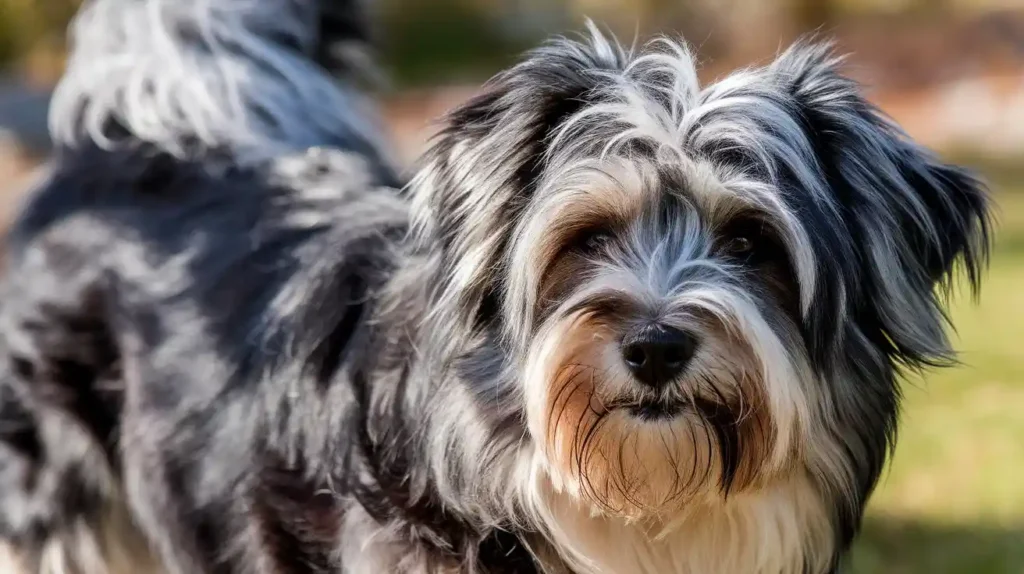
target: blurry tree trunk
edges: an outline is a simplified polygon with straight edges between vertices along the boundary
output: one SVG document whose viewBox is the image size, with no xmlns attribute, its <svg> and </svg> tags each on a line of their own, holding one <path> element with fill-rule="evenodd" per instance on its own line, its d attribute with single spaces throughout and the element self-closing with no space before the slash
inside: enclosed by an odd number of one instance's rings
<svg viewBox="0 0 1024 574">
<path fill-rule="evenodd" d="M 568 2 L 564 0 L 506 0 L 500 4 L 500 11 L 502 24 L 508 34 L 516 38 L 534 41 L 551 34 L 563 31 L 570 23 Z"/>
<path fill-rule="evenodd" d="M 791 0 L 793 4 L 794 25 L 799 33 L 815 30 L 821 28 L 827 28 L 835 22 L 836 6 L 834 0 Z"/>
<path fill-rule="evenodd" d="M 953 8 L 953 3 L 949 0 L 917 0 L 912 3 L 911 8 L 923 14 L 937 14 L 946 12 Z"/>
</svg>

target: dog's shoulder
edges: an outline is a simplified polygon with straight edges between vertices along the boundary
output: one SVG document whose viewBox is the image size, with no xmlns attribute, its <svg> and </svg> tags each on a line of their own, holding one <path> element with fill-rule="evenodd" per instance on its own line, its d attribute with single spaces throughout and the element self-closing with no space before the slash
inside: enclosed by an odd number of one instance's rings
<svg viewBox="0 0 1024 574">
<path fill-rule="evenodd" d="M 248 257 L 315 248 L 319 242 L 337 248 L 337 241 L 364 244 L 359 238 L 401 235 L 406 225 L 405 207 L 397 192 L 398 182 L 390 170 L 355 152 L 316 149 L 245 168 L 194 161 L 142 146 L 113 150 L 89 147 L 59 154 L 45 167 L 26 195 L 8 231 L 5 248 L 17 265 L 20 255 L 40 245 L 63 244 L 93 261 L 102 258 L 116 266 L 119 253 L 102 249 L 130 244 L 151 254 L 150 260 L 186 256 L 198 260 L 222 257 Z"/>
<path fill-rule="evenodd" d="M 28 194 L 7 234 L 4 288 L 7 338 L 16 338 L 26 324 L 50 324 L 54 321 L 28 317 L 33 312 L 58 313 L 62 322 L 100 316 L 110 330 L 115 319 L 134 329 L 146 323 L 154 345 L 186 337 L 190 343 L 238 347 L 271 339 L 310 334 L 310 346 L 323 334 L 313 324 L 327 329 L 350 314 L 352 304 L 364 301 L 368 292 L 383 285 L 408 221 L 405 206 L 390 172 L 360 154 L 337 150 L 311 150 L 245 169 L 215 168 L 144 148 L 106 150 L 95 147 L 57 155 Z M 202 325 L 203 337 L 197 337 L 187 325 Z"/>
<path fill-rule="evenodd" d="M 216 169 L 143 148 L 111 151 L 97 148 L 58 155 L 26 199 L 8 235 L 2 318 L 4 334 L 13 351 L 51 365 L 54 352 L 75 353 L 76 361 L 98 366 L 118 353 L 113 340 L 131 341 L 140 357 L 190 357 L 175 368 L 199 364 L 198 357 L 209 356 L 211 363 L 228 364 L 233 378 L 258 377 L 247 370 L 265 371 L 277 363 L 302 355 L 330 366 L 357 336 L 372 314 L 367 302 L 382 288 L 395 265 L 399 243 L 407 228 L 406 206 L 389 172 L 358 153 L 318 149 L 279 158 L 264 165 L 243 169 Z M 184 377 L 183 387 L 199 386 L 198 391 L 211 391 L 207 377 Z M 83 325 L 90 326 L 88 339 L 83 341 Z M 91 348 L 93 355 L 78 357 Z"/>
</svg>

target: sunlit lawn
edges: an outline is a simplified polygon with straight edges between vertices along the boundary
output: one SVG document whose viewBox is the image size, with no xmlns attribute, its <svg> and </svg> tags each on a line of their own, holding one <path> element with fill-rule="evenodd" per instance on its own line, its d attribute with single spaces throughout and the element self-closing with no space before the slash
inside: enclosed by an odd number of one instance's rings
<svg viewBox="0 0 1024 574">
<path fill-rule="evenodd" d="M 873 498 L 863 534 L 850 563 L 855 574 L 1024 574 L 1024 186 L 1016 189 L 1004 188 L 996 193 L 1000 219 L 992 262 L 978 305 L 967 296 L 958 297 L 950 310 L 959 333 L 955 337 L 964 366 L 940 372 L 933 372 L 907 386 L 899 443 L 894 461 Z"/>
</svg>

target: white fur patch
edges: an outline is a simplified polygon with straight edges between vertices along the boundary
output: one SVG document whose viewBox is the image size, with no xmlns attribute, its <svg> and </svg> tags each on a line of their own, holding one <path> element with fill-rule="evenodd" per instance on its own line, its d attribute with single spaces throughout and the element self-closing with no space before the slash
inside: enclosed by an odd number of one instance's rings
<svg viewBox="0 0 1024 574">
<path fill-rule="evenodd" d="M 738 493 L 727 500 L 712 498 L 695 502 L 671 524 L 627 522 L 617 518 L 594 514 L 589 507 L 570 497 L 560 494 L 540 477 L 534 509 L 549 538 L 575 572 L 593 574 L 797 574 L 807 571 L 820 572 L 825 570 L 832 556 L 834 541 L 827 508 L 807 478 L 795 477 L 755 492 Z"/>
<path fill-rule="evenodd" d="M 51 135 L 57 143 L 74 147 L 89 139 L 104 147 L 114 145 L 109 124 L 115 121 L 135 138 L 180 157 L 201 150 L 228 151 L 240 163 L 259 161 L 311 146 L 354 140 L 370 143 L 382 151 L 374 113 L 355 90 L 334 79 L 299 49 L 282 46 L 280 37 L 290 37 L 307 51 L 316 42 L 313 3 L 290 0 L 156 0 L 143 1 L 93 0 L 82 9 L 71 27 L 73 46 L 67 69 L 54 94 L 49 120 Z"/>
</svg>

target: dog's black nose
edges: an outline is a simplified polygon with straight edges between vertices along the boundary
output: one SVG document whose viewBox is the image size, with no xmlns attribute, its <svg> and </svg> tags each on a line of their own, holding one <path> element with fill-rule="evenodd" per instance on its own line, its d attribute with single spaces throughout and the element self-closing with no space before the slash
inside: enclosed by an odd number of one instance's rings
<svg viewBox="0 0 1024 574">
<path fill-rule="evenodd" d="M 624 339 L 622 347 L 623 358 L 628 368 L 641 383 L 652 387 L 659 388 L 671 382 L 683 372 L 693 357 L 699 345 L 699 339 L 693 334 L 674 328 L 659 325 L 645 328 Z"/>
</svg>

